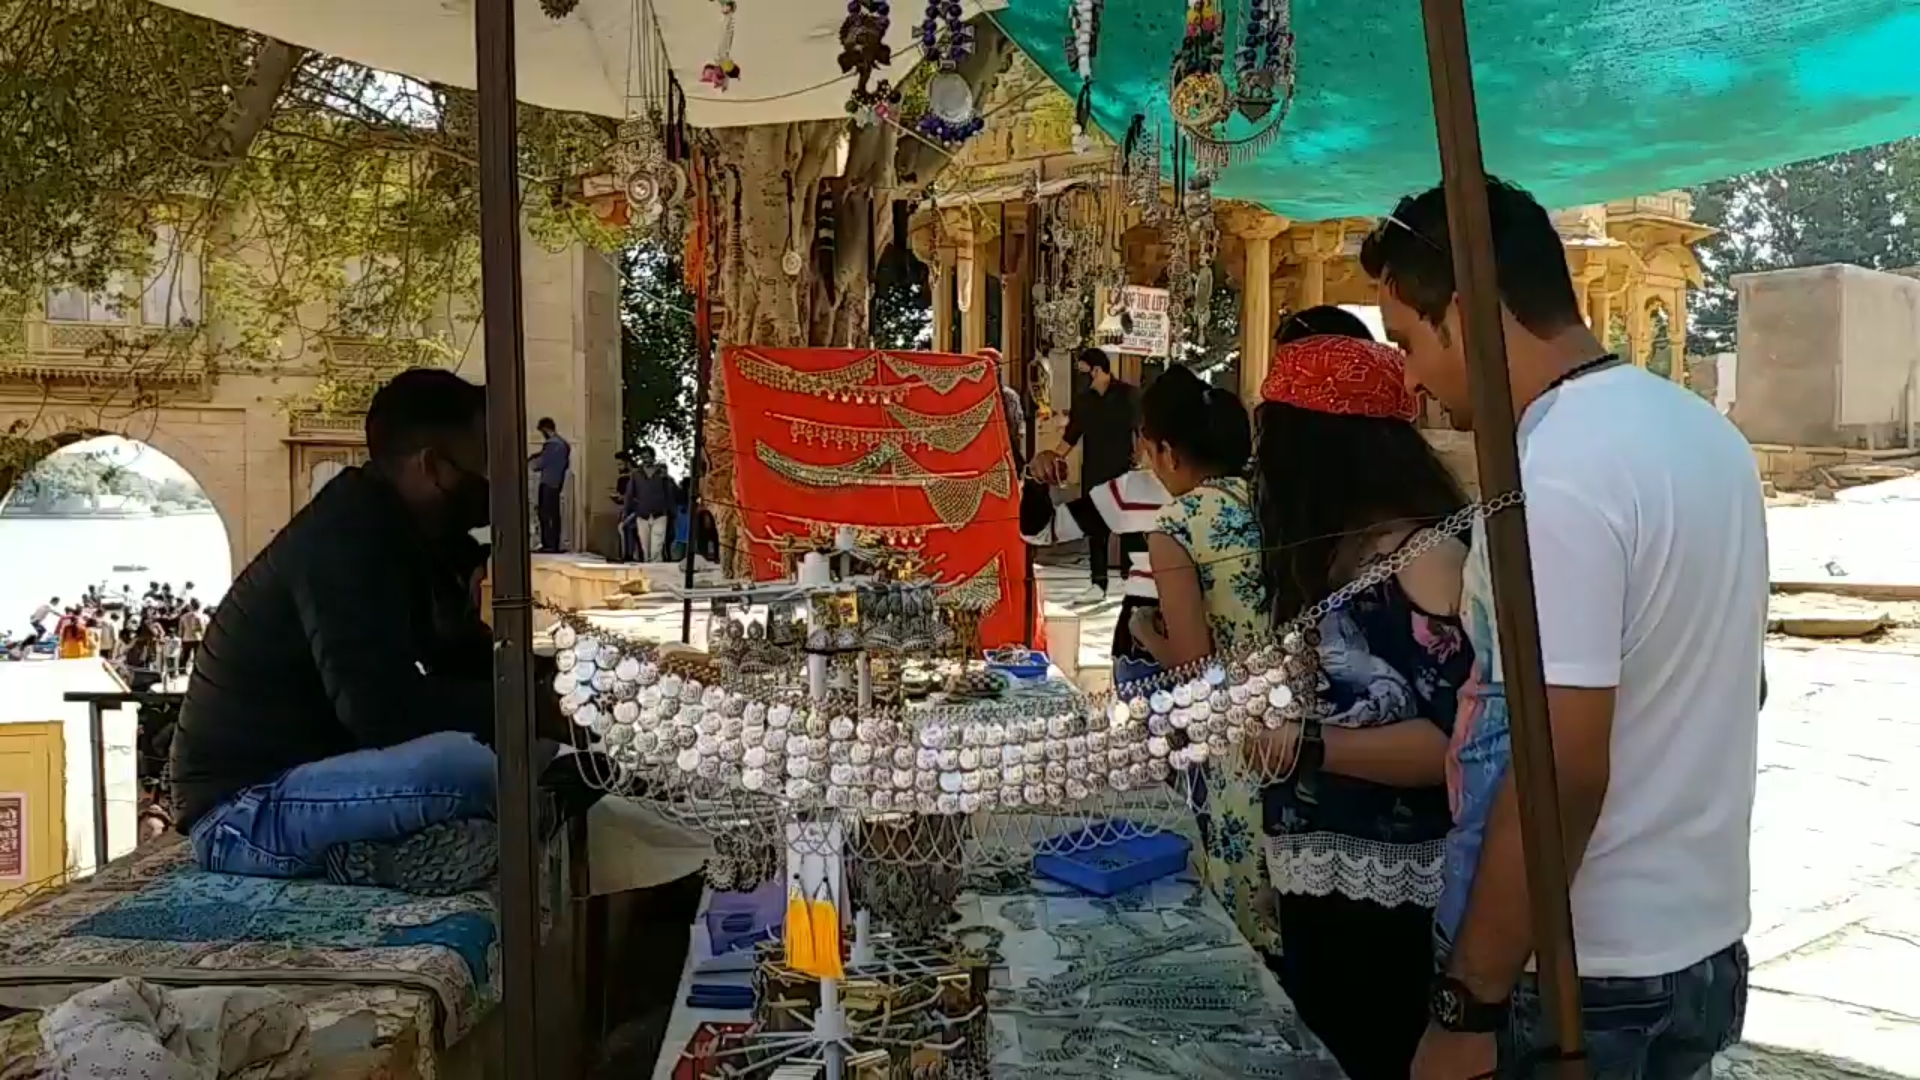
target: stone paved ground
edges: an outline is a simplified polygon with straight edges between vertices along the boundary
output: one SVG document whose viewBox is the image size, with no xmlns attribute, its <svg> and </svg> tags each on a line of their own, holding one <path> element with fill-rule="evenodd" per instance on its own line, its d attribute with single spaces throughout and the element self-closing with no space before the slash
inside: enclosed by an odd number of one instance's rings
<svg viewBox="0 0 1920 1080">
<path fill-rule="evenodd" d="M 1752 846 L 1754 928 L 1749 940 L 1755 970 L 1746 1028 L 1749 1046 L 1733 1057 L 1734 1067 L 1764 1075 L 1848 1075 L 1864 1068 L 1920 1077 L 1920 656 L 1904 650 L 1781 640 L 1767 650 L 1771 697 L 1761 719 L 1760 770 Z"/>
<path fill-rule="evenodd" d="M 1767 650 L 1771 697 L 1761 719 L 1760 773 L 1752 843 L 1754 927 L 1749 943 L 1755 968 L 1746 1027 L 1747 1040 L 1715 1069 L 1724 1078 L 1920 1077 L 1920 633 L 1894 633 L 1882 644 L 1823 643 L 1776 637 Z M 1770 515 L 1775 579 L 1809 580 L 1836 564 L 1850 580 L 1920 584 L 1920 483 L 1897 482 L 1851 492 L 1843 502 L 1775 509 Z M 1081 656 L 1083 665 L 1103 664 L 1116 600 L 1086 609 Z M 629 630 L 678 638 L 679 606 L 662 601 L 616 619 Z M 1040 577 L 1050 597 L 1064 599 L 1084 584 L 1084 571 L 1070 567 L 1044 568 Z M 696 639 L 704 635 L 704 619 L 696 618 Z"/>
</svg>

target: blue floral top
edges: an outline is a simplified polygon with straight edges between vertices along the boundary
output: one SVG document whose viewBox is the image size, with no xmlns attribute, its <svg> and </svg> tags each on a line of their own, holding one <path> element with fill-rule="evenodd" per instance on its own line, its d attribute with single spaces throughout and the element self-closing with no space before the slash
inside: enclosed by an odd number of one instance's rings
<svg viewBox="0 0 1920 1080">
<path fill-rule="evenodd" d="M 1436 906 L 1441 892 L 1446 838 L 1452 822 L 1445 784 L 1424 788 L 1400 788 L 1321 771 L 1305 781 L 1269 786 L 1262 793 L 1269 871 L 1276 891 L 1317 895 L 1337 894 L 1387 905 Z M 1456 695 L 1470 672 L 1472 652 L 1458 618 L 1433 616 L 1419 609 L 1392 578 L 1358 595 L 1321 621 L 1319 653 L 1329 685 L 1325 692 L 1332 711 L 1323 724 L 1365 728 L 1425 717 L 1449 735 L 1454 724 Z"/>
</svg>

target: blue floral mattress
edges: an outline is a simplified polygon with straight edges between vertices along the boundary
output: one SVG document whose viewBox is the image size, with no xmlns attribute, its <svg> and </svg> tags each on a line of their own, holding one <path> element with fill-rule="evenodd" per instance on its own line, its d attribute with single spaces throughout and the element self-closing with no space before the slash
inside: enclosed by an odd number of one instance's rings
<svg viewBox="0 0 1920 1080">
<path fill-rule="evenodd" d="M 75 882 L 0 919 L 0 986 L 89 981 L 136 975 L 176 985 L 240 984 L 249 985 L 344 983 L 412 987 L 429 992 L 438 1005 L 438 1045 L 449 1046 L 470 1030 L 497 995 L 498 937 L 493 898 L 485 891 L 432 899 L 384 889 L 215 874 L 195 869 L 185 840 L 174 837 L 127 855 L 93 877 Z"/>
</svg>

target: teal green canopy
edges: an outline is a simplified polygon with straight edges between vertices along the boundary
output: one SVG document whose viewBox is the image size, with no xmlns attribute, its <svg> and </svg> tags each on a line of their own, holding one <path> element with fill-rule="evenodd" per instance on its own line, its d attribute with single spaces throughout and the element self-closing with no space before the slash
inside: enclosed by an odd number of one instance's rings
<svg viewBox="0 0 1920 1080">
<path fill-rule="evenodd" d="M 1547 205 L 1564 207 L 1674 188 L 1920 133 L 1920 4 L 1913 0 L 1465 0 L 1484 150 L 1489 170 L 1530 189 Z M 1293 0 L 1298 66 L 1296 100 L 1280 141 L 1253 160 L 1228 166 L 1214 186 L 1216 196 L 1249 200 L 1300 219 L 1380 215 L 1402 195 L 1437 183 L 1439 172 L 1419 0 Z M 1117 140 L 1137 113 L 1170 136 L 1167 75 L 1184 26 L 1184 0 L 1105 0 L 1094 72 L 1093 112 L 1097 125 Z M 1015 42 L 1071 96 L 1082 88 L 1063 55 L 1072 0 L 1014 0 L 996 17 Z M 1229 64 L 1245 18 L 1246 0 L 1222 0 Z M 1236 117 L 1229 138 L 1252 130 Z"/>
</svg>

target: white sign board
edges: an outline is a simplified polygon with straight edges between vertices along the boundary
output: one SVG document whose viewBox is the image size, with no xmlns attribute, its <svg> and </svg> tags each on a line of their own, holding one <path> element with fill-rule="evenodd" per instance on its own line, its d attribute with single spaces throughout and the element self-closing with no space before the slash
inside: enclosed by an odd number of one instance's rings
<svg viewBox="0 0 1920 1080">
<path fill-rule="evenodd" d="M 1129 328 L 1118 345 L 1110 350 L 1120 354 L 1165 358 L 1170 353 L 1169 293 L 1167 289 L 1129 285 L 1122 288 L 1122 298 L 1128 318 Z"/>
</svg>

